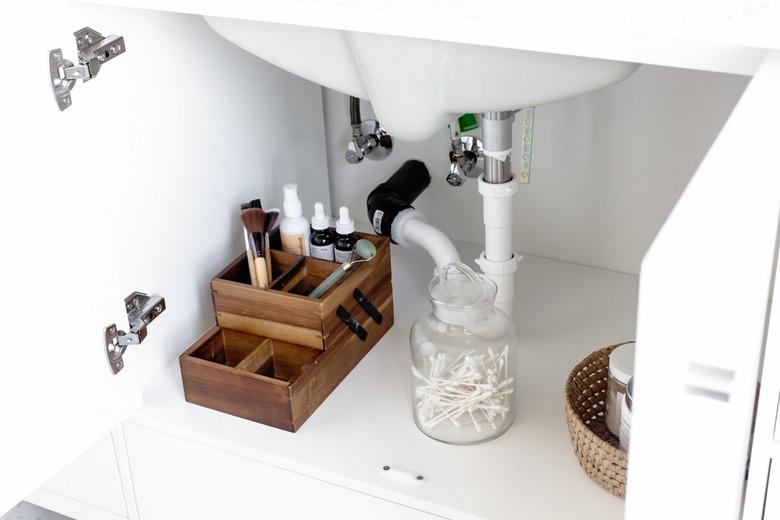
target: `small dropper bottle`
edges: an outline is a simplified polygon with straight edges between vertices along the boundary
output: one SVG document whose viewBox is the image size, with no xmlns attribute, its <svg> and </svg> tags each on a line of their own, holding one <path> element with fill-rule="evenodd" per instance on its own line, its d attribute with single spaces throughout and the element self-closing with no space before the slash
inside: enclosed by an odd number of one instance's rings
<svg viewBox="0 0 780 520">
<path fill-rule="evenodd" d="M 357 241 L 355 230 L 354 222 L 350 217 L 348 207 L 341 206 L 339 210 L 339 218 L 336 223 L 335 257 L 335 261 L 341 263 L 351 260 L 353 250 Z"/>
<path fill-rule="evenodd" d="M 318 202 L 314 204 L 314 214 L 311 219 L 310 248 L 310 256 L 321 259 L 330 261 L 334 261 L 334 235 L 330 227 L 330 218 L 325 215 L 323 203 Z"/>
</svg>

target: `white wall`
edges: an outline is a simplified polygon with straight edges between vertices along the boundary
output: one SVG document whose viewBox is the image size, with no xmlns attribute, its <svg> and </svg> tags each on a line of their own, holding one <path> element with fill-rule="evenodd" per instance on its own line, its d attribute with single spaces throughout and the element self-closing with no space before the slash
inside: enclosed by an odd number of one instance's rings
<svg viewBox="0 0 780 520">
<path fill-rule="evenodd" d="M 519 251 L 637 274 L 642 257 L 749 80 L 744 77 L 657 67 L 644 66 L 622 83 L 585 96 L 537 108 L 531 185 L 521 186 L 515 205 L 515 246 Z M 395 152 L 385 161 L 348 165 L 343 158 L 344 145 L 349 135 L 346 97 L 333 91 L 324 91 L 329 164 L 333 206 L 348 205 L 356 217 L 366 222 L 365 198 L 372 187 L 386 178 L 407 158 L 418 158 L 427 162 L 434 178 L 430 189 L 414 204 L 434 224 L 441 227 L 453 238 L 481 244 L 484 235 L 481 220 L 481 203 L 474 180 L 457 189 L 448 186 L 445 181 L 448 165 L 449 136 L 446 128 L 426 142 L 397 142 Z M 364 102 L 364 113 L 371 113 Z"/>
<path fill-rule="evenodd" d="M 244 248 L 238 217 L 238 202 L 260 195 L 267 206 L 280 204 L 282 182 L 297 181 L 307 186 L 302 196 L 307 207 L 327 189 L 321 89 L 259 60 L 217 36 L 200 17 L 73 4 L 60 0 L 3 3 L 0 7 L 0 46 L 8 51 L 6 71 L 13 71 L 0 84 L 0 171 L 0 231 L 3 253 L 0 258 L 4 283 L 0 308 L 4 332 L 0 378 L 0 514 L 103 435 L 140 403 L 142 383 L 174 359 L 214 321 L 208 280 Z M 75 86 L 71 108 L 59 112 L 48 82 L 48 51 L 61 46 L 67 59 L 77 57 L 73 32 L 83 26 L 124 35 L 128 51 L 106 65 L 95 80 Z M 169 309 L 149 327 L 149 336 L 141 346 L 128 348 L 125 371 L 111 376 L 104 349 L 103 328 L 113 322 L 127 329 L 123 298 L 135 289 L 164 295 Z"/>
</svg>

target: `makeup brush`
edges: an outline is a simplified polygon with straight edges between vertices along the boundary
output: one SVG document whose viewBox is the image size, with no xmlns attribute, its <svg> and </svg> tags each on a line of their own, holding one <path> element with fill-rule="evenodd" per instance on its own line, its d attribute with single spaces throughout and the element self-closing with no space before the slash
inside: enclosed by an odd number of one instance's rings
<svg viewBox="0 0 780 520">
<path fill-rule="evenodd" d="M 251 283 L 254 287 L 258 285 L 256 273 L 255 268 L 255 260 L 254 245 L 251 241 L 250 234 L 245 227 L 243 230 L 244 234 L 245 243 L 248 262 L 248 266 Z"/>
<path fill-rule="evenodd" d="M 268 275 L 269 282 L 273 281 L 272 266 L 270 240 L 270 236 L 276 227 L 280 214 L 280 210 L 273 208 L 266 211 L 266 215 L 265 230 L 263 235 L 264 245 L 264 254 Z"/>
<path fill-rule="evenodd" d="M 277 226 L 280 214 L 280 210 L 277 208 L 272 208 L 267 210 L 266 211 L 266 220 L 265 233 L 270 235 Z"/>
<path fill-rule="evenodd" d="M 265 257 L 264 258 L 265 242 L 264 237 L 266 218 L 265 212 L 262 209 L 256 208 L 242 210 L 241 219 L 252 240 L 256 246 L 257 255 L 255 259 L 255 270 L 257 278 L 257 287 L 267 288 L 269 280 Z"/>
<path fill-rule="evenodd" d="M 245 203 L 241 203 L 240 209 L 243 210 L 251 208 L 258 208 L 262 209 L 261 199 L 254 199 L 250 201 Z"/>
</svg>

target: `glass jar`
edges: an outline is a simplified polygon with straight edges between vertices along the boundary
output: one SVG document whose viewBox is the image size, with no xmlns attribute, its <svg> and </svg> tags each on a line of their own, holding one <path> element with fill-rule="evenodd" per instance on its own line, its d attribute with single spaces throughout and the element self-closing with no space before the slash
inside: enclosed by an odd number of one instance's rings
<svg viewBox="0 0 780 520">
<path fill-rule="evenodd" d="M 501 436 L 512 425 L 515 415 L 515 396 L 516 342 L 515 331 L 510 319 L 494 305 L 497 288 L 493 281 L 481 274 L 476 273 L 466 265 L 457 262 L 445 266 L 427 287 L 433 309 L 418 318 L 412 326 L 410 337 L 412 360 L 412 390 L 413 414 L 416 425 L 426 435 L 443 442 L 462 445 L 482 442 Z"/>
</svg>

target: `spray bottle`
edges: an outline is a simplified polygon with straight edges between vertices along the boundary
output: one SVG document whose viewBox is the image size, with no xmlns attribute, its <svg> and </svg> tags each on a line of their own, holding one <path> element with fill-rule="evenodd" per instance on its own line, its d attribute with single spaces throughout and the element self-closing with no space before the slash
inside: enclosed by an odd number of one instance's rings
<svg viewBox="0 0 780 520">
<path fill-rule="evenodd" d="M 309 240 L 310 230 L 308 220 L 303 217 L 301 201 L 298 197 L 297 188 L 297 184 L 287 184 L 283 186 L 283 203 L 284 217 L 280 223 L 280 232 L 282 245 L 282 249 L 289 252 L 302 255 L 309 255 Z"/>
</svg>

